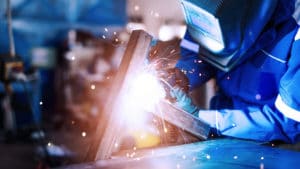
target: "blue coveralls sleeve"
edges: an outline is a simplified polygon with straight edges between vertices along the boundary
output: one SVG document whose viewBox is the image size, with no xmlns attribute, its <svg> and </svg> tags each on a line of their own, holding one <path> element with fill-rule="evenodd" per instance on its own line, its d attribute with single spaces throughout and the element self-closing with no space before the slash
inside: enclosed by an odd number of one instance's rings
<svg viewBox="0 0 300 169">
<path fill-rule="evenodd" d="M 280 82 L 279 87 L 279 94 L 277 98 L 275 103 L 278 110 L 286 116 L 299 122 L 300 122 L 300 93 L 299 89 L 300 83 L 300 29 L 298 29 L 298 31 L 295 37 L 295 41 L 292 47 L 291 54 L 291 58 L 289 59 L 288 66 L 288 70 L 283 76 Z"/>
<path fill-rule="evenodd" d="M 190 87 L 191 90 L 199 86 L 204 83 L 212 77 L 215 73 L 215 68 L 201 60 L 198 56 L 199 45 L 192 39 L 188 32 L 186 32 L 185 35 L 180 44 L 181 52 L 180 54 L 181 56 L 176 65 L 176 68 L 180 69 L 187 77 L 189 81 Z"/>
<path fill-rule="evenodd" d="M 266 104 L 262 106 L 248 106 L 243 109 L 227 109 L 212 111 L 199 111 L 199 118 L 205 121 L 211 125 L 211 127 L 216 128 L 218 132 L 217 134 L 239 138 L 261 141 L 271 141 L 278 140 L 290 143 L 300 142 L 300 93 L 299 89 L 300 79 L 300 31 L 298 27 L 298 31 L 295 36 L 294 41 L 291 46 L 291 49 L 287 64 L 287 68 L 281 77 L 279 85 L 278 94 L 277 98 L 274 100 L 274 104 Z"/>
</svg>

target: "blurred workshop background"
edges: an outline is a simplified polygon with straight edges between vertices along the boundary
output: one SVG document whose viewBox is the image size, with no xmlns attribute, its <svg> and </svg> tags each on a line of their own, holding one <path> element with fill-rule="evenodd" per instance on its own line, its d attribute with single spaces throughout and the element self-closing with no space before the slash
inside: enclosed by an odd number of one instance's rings
<svg viewBox="0 0 300 169">
<path fill-rule="evenodd" d="M 96 125 L 96 121 L 105 102 L 111 80 L 118 68 L 132 30 L 139 29 L 144 29 L 156 39 L 164 41 L 171 41 L 175 39 L 180 39 L 185 31 L 185 23 L 179 0 L 33 0 L 10 0 L 11 16 L 11 22 L 15 51 L 15 60 L 7 61 L 11 47 L 9 39 L 7 0 L 0 0 L 0 44 L 1 66 L 0 99 L 1 103 L 0 124 L 0 169 L 23 169 L 42 168 L 47 157 L 51 156 L 51 166 L 58 166 L 83 162 Z M 6 80 L 4 66 L 9 63 L 21 63 L 26 77 L 25 80 Z M 206 97 L 198 103 L 206 107 L 214 89 L 213 85 L 208 85 L 204 88 L 198 90 L 204 91 Z M 300 1 L 297 2 L 298 9 L 295 13 L 295 18 L 300 22 Z M 50 148 L 47 153 L 42 150 Z"/>
</svg>

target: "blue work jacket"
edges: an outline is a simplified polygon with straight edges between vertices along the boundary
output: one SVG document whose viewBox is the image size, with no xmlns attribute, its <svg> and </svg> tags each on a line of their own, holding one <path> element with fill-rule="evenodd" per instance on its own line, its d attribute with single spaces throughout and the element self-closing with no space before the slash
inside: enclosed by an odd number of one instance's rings
<svg viewBox="0 0 300 169">
<path fill-rule="evenodd" d="M 191 90 L 196 87 L 204 83 L 211 78 L 215 78 L 219 89 L 216 96 L 211 101 L 211 110 L 199 111 L 199 118 L 207 122 L 214 128 L 216 128 L 219 134 L 229 136 L 245 139 L 249 139 L 261 141 L 267 141 L 280 140 L 285 142 L 292 143 L 300 141 L 300 31 L 299 26 L 292 16 L 294 1 L 290 1 L 279 0 L 278 6 L 271 20 L 258 38 L 255 44 L 248 50 L 244 60 L 235 68 L 228 72 L 221 71 L 198 58 L 199 46 L 187 32 L 181 42 L 181 57 L 177 63 L 176 67 L 180 69 L 185 73 L 189 80 Z"/>
</svg>

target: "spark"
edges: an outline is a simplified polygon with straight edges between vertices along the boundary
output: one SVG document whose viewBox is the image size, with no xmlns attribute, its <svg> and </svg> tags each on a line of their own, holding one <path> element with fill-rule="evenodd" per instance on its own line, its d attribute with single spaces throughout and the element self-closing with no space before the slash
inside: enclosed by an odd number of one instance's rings
<svg viewBox="0 0 300 169">
<path fill-rule="evenodd" d="M 43 105 L 43 102 L 41 101 L 38 103 L 41 105 Z"/>
<path fill-rule="evenodd" d="M 260 94 L 256 94 L 255 96 L 256 100 L 261 100 L 261 95 Z"/>
<path fill-rule="evenodd" d="M 137 154 L 134 152 L 129 156 L 132 158 Z"/>
<path fill-rule="evenodd" d="M 146 138 L 146 134 L 144 133 L 140 135 L 141 140 L 142 139 L 145 139 Z"/>
<path fill-rule="evenodd" d="M 135 5 L 134 8 L 135 11 L 139 11 L 140 7 L 137 5 Z"/>
<path fill-rule="evenodd" d="M 50 146 L 48 147 L 52 146 L 52 143 L 51 142 L 48 142 L 47 146 Z"/>
<path fill-rule="evenodd" d="M 211 159 L 211 156 L 207 154 L 206 157 L 207 159 Z"/>
<path fill-rule="evenodd" d="M 87 133 L 86 135 L 86 132 L 83 132 L 81 133 L 82 137 L 86 137 Z"/>
<path fill-rule="evenodd" d="M 95 85 L 93 84 L 89 87 L 93 90 L 95 90 Z"/>
</svg>

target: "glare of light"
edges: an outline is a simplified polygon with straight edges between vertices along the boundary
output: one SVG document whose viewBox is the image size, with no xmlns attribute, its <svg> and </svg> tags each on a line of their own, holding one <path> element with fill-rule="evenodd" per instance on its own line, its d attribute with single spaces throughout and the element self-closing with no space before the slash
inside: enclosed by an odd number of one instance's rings
<svg viewBox="0 0 300 169">
<path fill-rule="evenodd" d="M 38 103 L 41 105 L 43 105 L 43 102 L 41 101 Z"/>
<path fill-rule="evenodd" d="M 105 32 L 108 32 L 108 29 L 106 28 L 104 28 Z"/>
<path fill-rule="evenodd" d="M 140 23 L 133 22 L 129 22 L 126 26 L 126 27 L 128 31 L 137 30 L 139 29 L 146 30 L 146 26 L 144 24 Z"/>
<path fill-rule="evenodd" d="M 221 43 L 213 39 L 205 37 L 206 38 L 199 38 L 202 40 L 200 41 L 204 43 L 201 44 L 205 44 L 206 47 L 213 52 L 217 53 L 218 52 L 222 51 L 224 49 L 224 45 Z"/>
<path fill-rule="evenodd" d="M 103 37 L 101 38 L 106 39 L 106 36 L 104 35 L 101 36 Z"/>
<path fill-rule="evenodd" d="M 165 97 L 165 91 L 163 87 L 154 73 L 149 72 L 145 71 L 141 71 L 129 80 L 127 81 L 130 83 L 122 96 L 119 107 L 121 113 L 121 117 L 125 122 L 127 124 L 131 127 L 137 127 L 144 126 L 148 120 L 151 120 L 149 116 L 149 112 L 155 111 L 155 108 L 159 101 Z"/>
<path fill-rule="evenodd" d="M 256 100 L 260 100 L 261 99 L 261 95 L 260 94 L 256 94 L 255 96 Z"/>
<path fill-rule="evenodd" d="M 167 133 L 168 131 L 168 129 L 166 128 L 164 128 L 164 132 Z"/>
<path fill-rule="evenodd" d="M 119 145 L 118 143 L 115 143 L 114 147 L 115 146 L 116 149 Z"/>
<path fill-rule="evenodd" d="M 82 137 L 86 137 L 86 132 L 83 132 L 81 133 Z"/>
<path fill-rule="evenodd" d="M 233 159 L 238 159 L 238 156 L 234 156 Z"/>
<path fill-rule="evenodd" d="M 50 142 L 46 145 L 51 146 L 52 146 L 52 143 Z"/>
<path fill-rule="evenodd" d="M 159 32 L 159 38 L 160 40 L 165 41 L 170 40 L 176 37 L 181 38 L 183 37 L 186 30 L 186 26 L 184 25 L 164 25 L 160 27 Z"/>
<path fill-rule="evenodd" d="M 260 165 L 260 169 L 264 169 L 264 164 L 262 162 Z"/>
<path fill-rule="evenodd" d="M 211 156 L 207 154 L 206 157 L 208 159 L 212 158 L 211 157 Z"/>
<path fill-rule="evenodd" d="M 67 52 L 67 54 L 65 56 L 66 59 L 72 61 L 76 60 L 75 59 L 75 55 L 74 52 Z"/>
<path fill-rule="evenodd" d="M 264 160 L 264 157 L 263 156 L 259 159 Z"/>
<path fill-rule="evenodd" d="M 137 5 L 135 5 L 134 8 L 135 11 L 137 11 L 141 8 Z"/>
<path fill-rule="evenodd" d="M 92 91 L 93 90 L 95 89 L 95 85 L 93 83 L 91 86 Z"/>
</svg>

